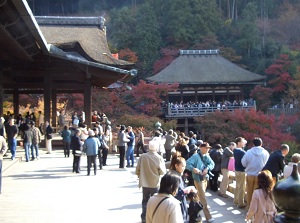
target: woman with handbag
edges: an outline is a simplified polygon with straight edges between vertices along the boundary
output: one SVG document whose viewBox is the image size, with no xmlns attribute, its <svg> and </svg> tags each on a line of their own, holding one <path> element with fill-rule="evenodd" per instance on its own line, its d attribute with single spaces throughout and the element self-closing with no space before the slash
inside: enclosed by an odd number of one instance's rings
<svg viewBox="0 0 300 223">
<path fill-rule="evenodd" d="M 52 150 L 52 136 L 53 130 L 51 126 L 50 125 L 49 121 L 46 121 L 45 124 L 46 128 L 45 133 L 45 138 L 47 153 L 45 154 L 51 154 Z"/>
<path fill-rule="evenodd" d="M 177 193 L 180 182 L 180 178 L 178 175 L 171 172 L 168 172 L 162 177 L 158 194 L 154 194 L 149 200 L 147 205 L 146 220 L 147 223 L 184 223 L 182 216 L 180 208 L 180 202 L 174 197 Z"/>
</svg>

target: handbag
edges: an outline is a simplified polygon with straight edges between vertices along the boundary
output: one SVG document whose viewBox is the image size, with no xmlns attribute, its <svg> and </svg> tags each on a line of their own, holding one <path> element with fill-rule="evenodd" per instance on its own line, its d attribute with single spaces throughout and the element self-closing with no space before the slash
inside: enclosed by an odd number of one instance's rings
<svg viewBox="0 0 300 223">
<path fill-rule="evenodd" d="M 228 171 L 235 171 L 235 161 L 234 157 L 230 157 L 228 164 Z"/>
<path fill-rule="evenodd" d="M 52 139 L 52 134 L 50 133 L 51 134 L 47 134 L 46 138 L 48 139 Z"/>
<path fill-rule="evenodd" d="M 82 155 L 82 151 L 78 150 L 75 150 L 75 156 L 81 156 Z"/>
</svg>

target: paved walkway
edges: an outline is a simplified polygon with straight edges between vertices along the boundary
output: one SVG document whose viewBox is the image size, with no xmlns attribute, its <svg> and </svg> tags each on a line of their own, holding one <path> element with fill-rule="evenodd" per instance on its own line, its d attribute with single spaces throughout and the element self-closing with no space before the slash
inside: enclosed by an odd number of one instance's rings
<svg viewBox="0 0 300 223">
<path fill-rule="evenodd" d="M 98 170 L 97 175 L 86 176 L 86 157 L 83 157 L 81 162 L 82 170 L 80 174 L 72 173 L 72 158 L 64 158 L 62 150 L 54 150 L 52 154 L 46 155 L 47 152 L 40 150 L 41 159 L 36 161 L 26 162 L 22 159 L 13 161 L 7 158 L 4 161 L 4 166 L 2 192 L 0 196 L 0 222 L 11 223 L 76 223 L 92 221 L 107 223 L 136 223 L 140 222 L 141 204 L 142 194 L 137 185 L 137 178 L 134 174 L 135 168 L 123 169 L 118 169 L 118 157 L 115 155 L 110 155 L 108 159 L 109 166 L 105 166 L 103 170 Z M 211 207 L 211 211 L 216 223 L 244 223 L 245 211 L 234 207 L 232 198 L 221 198 L 215 194 L 217 193 L 208 191 L 207 196 L 208 202 Z M 21 148 L 18 148 L 18 155 L 23 156 Z"/>
</svg>

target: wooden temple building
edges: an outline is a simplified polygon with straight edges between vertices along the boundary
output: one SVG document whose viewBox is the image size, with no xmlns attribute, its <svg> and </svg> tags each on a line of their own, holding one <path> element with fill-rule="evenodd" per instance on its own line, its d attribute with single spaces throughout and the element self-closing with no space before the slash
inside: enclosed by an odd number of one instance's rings
<svg viewBox="0 0 300 223">
<path fill-rule="evenodd" d="M 175 92 L 169 92 L 168 96 L 166 100 L 168 106 L 165 110 L 165 119 L 178 119 L 178 127 L 188 133 L 188 128 L 192 126 L 192 117 L 204 115 L 205 113 L 224 108 L 216 106 L 218 103 L 231 102 L 240 102 L 244 100 L 244 90 L 251 86 L 264 84 L 265 77 L 251 72 L 242 68 L 219 55 L 219 50 L 180 50 L 180 55 L 167 67 L 155 75 L 147 79 L 156 83 L 178 83 L 180 88 Z M 194 105 L 175 109 L 170 106 L 170 104 L 178 103 L 185 104 L 190 102 Z M 232 105 L 225 108 L 235 109 L 255 106 L 254 102 L 250 104 L 244 103 L 247 105 L 236 106 Z M 215 106 L 206 107 L 202 105 L 208 102 L 215 102 Z"/>
<path fill-rule="evenodd" d="M 57 110 L 56 112 L 57 95 L 67 93 L 82 93 L 84 96 L 84 108 L 82 108 L 86 115 L 86 122 L 91 124 L 91 91 L 93 87 L 107 87 L 116 82 L 126 83 L 130 79 L 135 76 L 137 72 L 133 68 L 134 64 L 114 58 L 108 47 L 106 36 L 106 29 L 104 25 L 104 18 L 100 17 L 34 17 L 26 1 L 12 0 L 7 1 L 1 1 L 0 9 L 0 116 L 3 116 L 3 108 L 4 94 L 13 94 L 14 115 L 16 116 L 19 112 L 19 94 L 43 94 L 44 100 L 44 112 L 45 120 L 50 120 L 55 127 Z"/>
</svg>

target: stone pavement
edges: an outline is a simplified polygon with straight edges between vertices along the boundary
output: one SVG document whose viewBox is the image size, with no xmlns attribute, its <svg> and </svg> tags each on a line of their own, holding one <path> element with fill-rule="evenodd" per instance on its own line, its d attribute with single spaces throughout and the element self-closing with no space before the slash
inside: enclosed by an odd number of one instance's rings
<svg viewBox="0 0 300 223">
<path fill-rule="evenodd" d="M 136 223 L 140 222 L 141 205 L 142 195 L 141 191 L 137 185 L 137 178 L 134 173 L 135 168 L 121 169 L 118 168 L 118 159 L 117 155 L 109 154 L 108 161 L 109 165 L 98 171 L 96 175 L 86 176 L 86 157 L 83 156 L 81 162 L 81 174 L 72 173 L 72 158 L 64 158 L 62 150 L 54 150 L 52 154 L 48 155 L 40 148 L 40 160 L 26 162 L 22 159 L 13 161 L 7 158 L 3 162 L 4 169 L 2 183 L 2 193 L 0 196 L 0 222 L 11 223 L 76 223 L 92 221 L 107 223 L 115 223 L 119 222 L 128 223 Z M 216 223 L 240 223 L 244 222 L 245 214 L 245 210 L 239 209 L 234 206 L 232 198 L 221 198 L 214 192 L 207 191 L 207 195 L 208 203 L 211 207 L 211 211 Z M 24 151 L 19 147 L 17 156 L 23 156 Z"/>
</svg>

